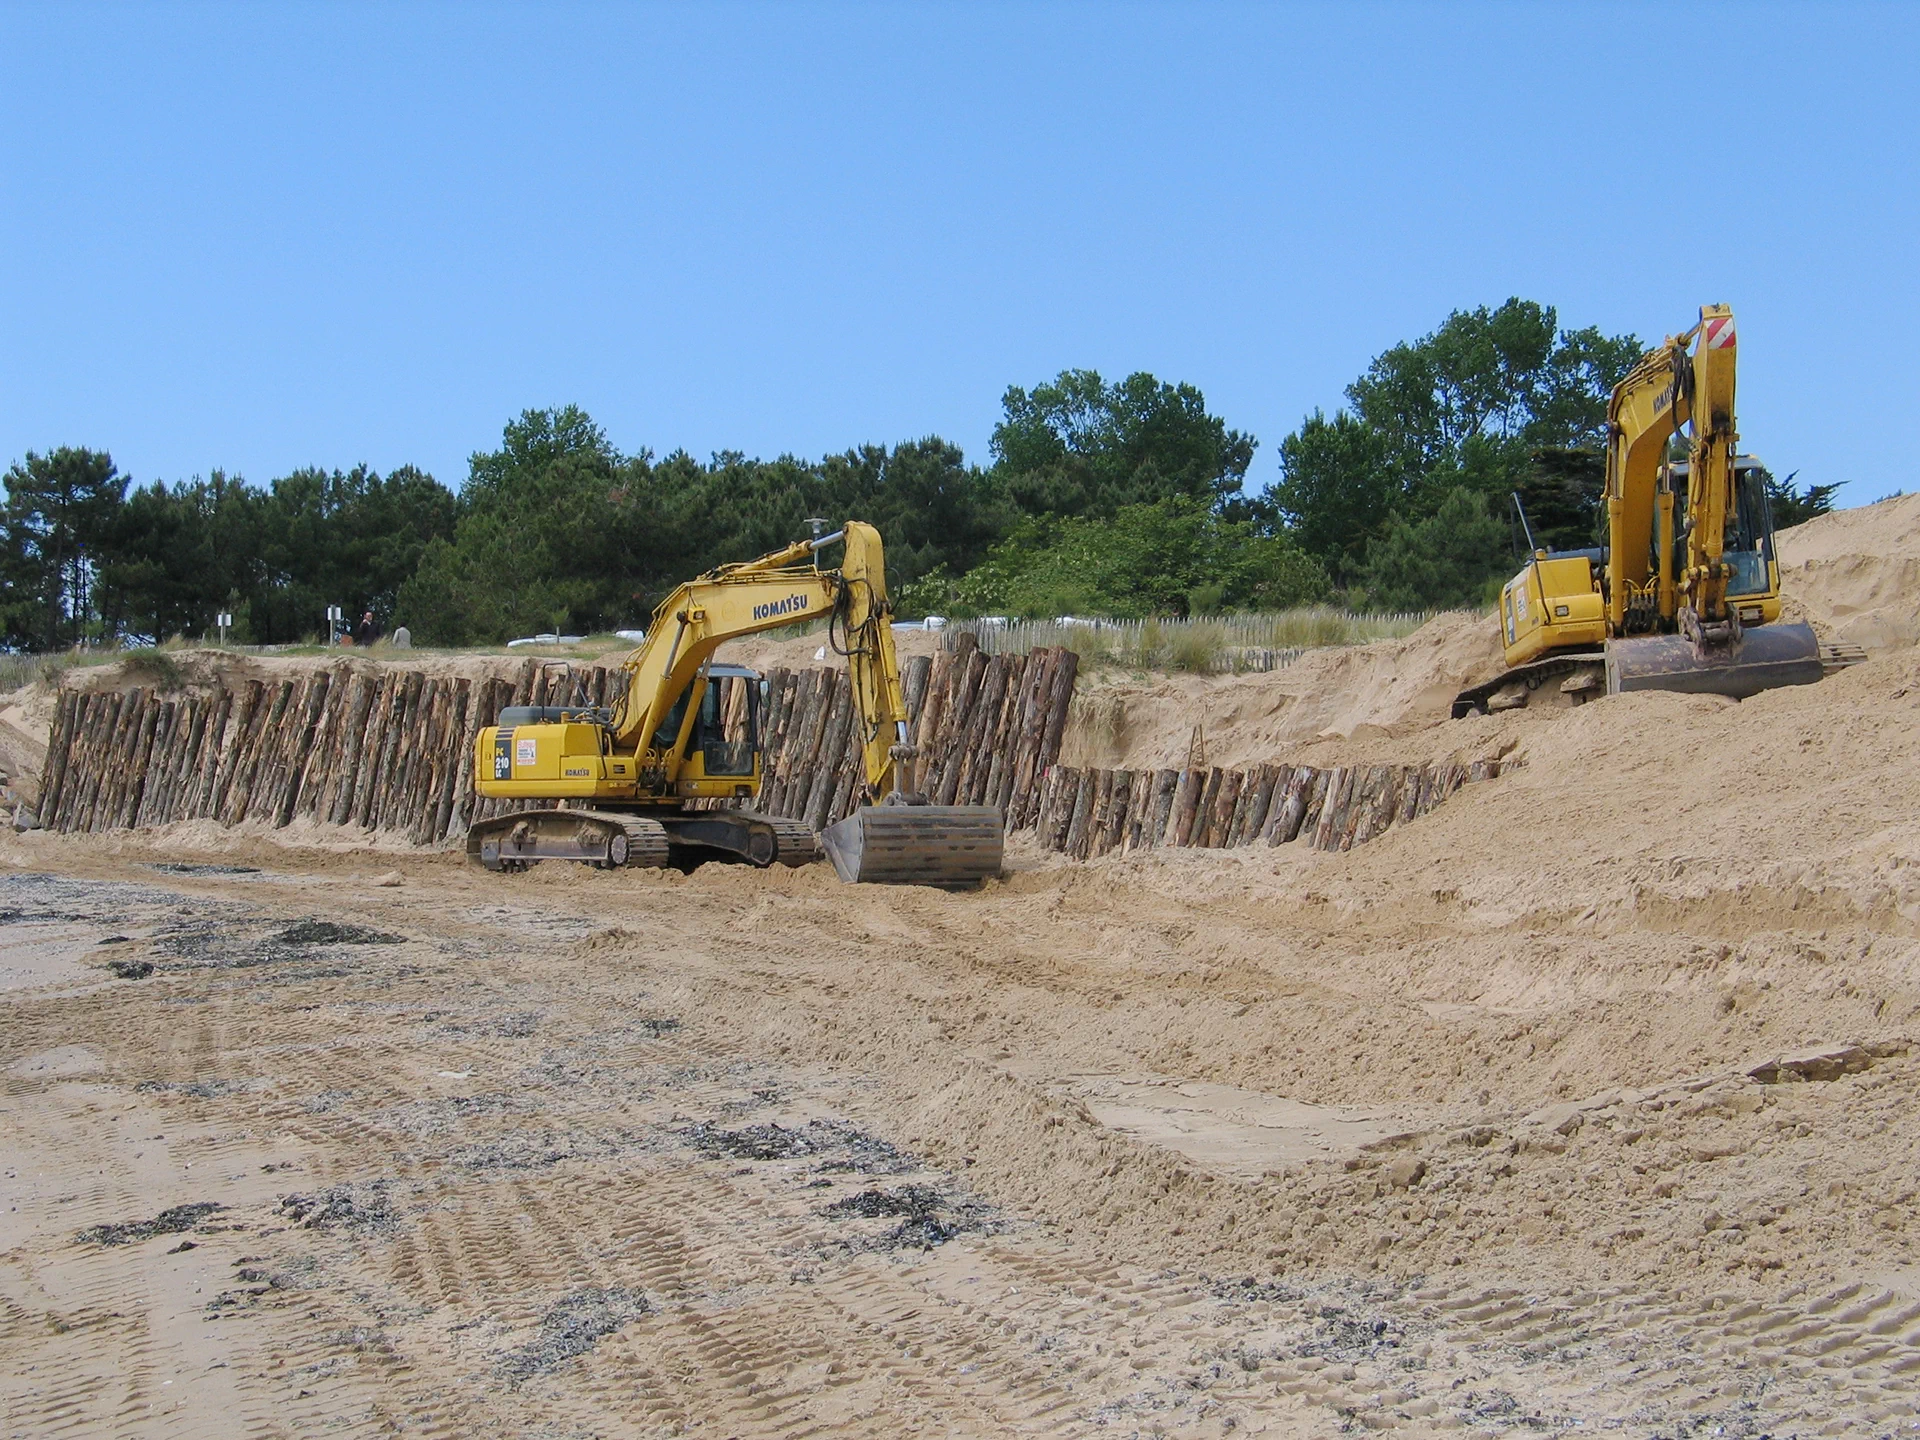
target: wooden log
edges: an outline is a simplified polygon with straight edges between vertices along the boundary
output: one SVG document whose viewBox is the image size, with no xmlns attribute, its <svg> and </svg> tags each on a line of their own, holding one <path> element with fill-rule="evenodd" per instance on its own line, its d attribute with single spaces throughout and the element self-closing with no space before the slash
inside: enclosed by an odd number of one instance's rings
<svg viewBox="0 0 1920 1440">
<path fill-rule="evenodd" d="M 453 794 L 447 820 L 440 828 L 443 836 L 466 828 L 476 816 L 477 803 L 481 798 L 475 788 L 476 745 L 479 732 L 492 724 L 491 702 L 494 682 L 490 677 L 471 684 L 464 724 L 464 734 L 453 779 Z"/>
<path fill-rule="evenodd" d="M 197 747 L 196 774 L 191 778 L 178 818 L 189 819 L 206 818 L 213 813 L 212 798 L 216 793 L 220 769 L 229 740 L 234 718 L 234 708 L 239 698 L 233 690 L 223 685 L 211 699 L 211 708 L 201 742 Z"/>
<path fill-rule="evenodd" d="M 1089 808 L 1086 824 L 1072 852 L 1075 859 L 1091 859 L 1100 853 L 1099 846 L 1111 812 L 1111 803 L 1114 775 L 1111 769 L 1098 769 L 1093 772 L 1094 781 L 1092 802 Z"/>
<path fill-rule="evenodd" d="M 808 720 L 808 732 L 790 788 L 785 812 L 792 818 L 804 819 L 808 813 L 809 801 L 821 771 L 832 764 L 827 739 L 841 677 L 837 672 L 821 669 L 815 672 L 815 683 Z"/>
<path fill-rule="evenodd" d="M 443 763 L 439 769 L 431 819 L 427 833 L 427 843 L 437 843 L 446 837 L 452 824 L 455 802 L 462 773 L 470 771 L 471 738 L 467 718 L 471 697 L 471 681 L 462 678 L 453 680 L 448 699 L 448 740 Z"/>
<path fill-rule="evenodd" d="M 1134 774 L 1131 769 L 1115 768 L 1109 799 L 1108 813 L 1101 832 L 1099 853 L 1104 854 L 1123 850 L 1125 845 Z"/>
<path fill-rule="evenodd" d="M 1404 825 L 1412 820 L 1416 814 L 1418 801 L 1429 767 L 1423 765 L 1407 768 L 1403 775 L 1399 803 L 1394 823 Z"/>
<path fill-rule="evenodd" d="M 104 828 L 129 828 L 132 824 L 144 780 L 143 765 L 150 749 L 153 731 L 162 704 L 156 691 L 149 689 L 128 734 L 127 742 L 116 767 L 112 804 L 104 820 Z"/>
<path fill-rule="evenodd" d="M 1143 845 L 1150 850 L 1171 842 L 1167 838 L 1182 772 L 1171 768 L 1159 768 L 1154 771 L 1152 810 L 1143 830 Z"/>
<path fill-rule="evenodd" d="M 264 816 L 272 809 L 283 767 L 288 757 L 291 733 L 295 727 L 308 689 L 308 679 L 302 677 L 281 682 L 276 688 L 274 706 L 255 752 L 247 787 L 246 807 L 235 819 Z"/>
<path fill-rule="evenodd" d="M 1384 778 L 1386 767 L 1380 766 L 1357 767 L 1353 788 L 1345 810 L 1340 818 L 1333 848 L 1343 851 L 1350 850 L 1355 835 L 1375 801 Z"/>
<path fill-rule="evenodd" d="M 766 805 L 767 813 L 785 818 L 798 818 L 811 780 L 811 767 L 825 719 L 819 701 L 829 672 L 823 670 L 809 670 L 798 676 L 787 738 L 783 745 L 782 757 Z"/>
<path fill-rule="evenodd" d="M 276 701 L 256 749 L 245 809 L 239 818 L 262 818 L 273 812 L 279 786 L 290 758 L 290 748 L 310 685 L 309 678 L 303 677 L 282 682 L 276 689 Z"/>
<path fill-rule="evenodd" d="M 195 720 L 200 708 L 199 696 L 189 693 L 177 702 L 169 725 L 164 751 L 156 741 L 156 757 L 142 804 L 141 824 L 148 826 L 164 825 L 171 819 L 170 810 L 182 771 L 190 761 L 189 749 Z"/>
<path fill-rule="evenodd" d="M 924 704 L 927 687 L 934 661 L 933 657 L 922 655 L 911 657 L 901 665 L 903 698 L 909 721 L 909 733 L 912 734 L 912 723 Z"/>
<path fill-rule="evenodd" d="M 1047 698 L 1048 713 L 1036 763 L 1042 766 L 1054 764 L 1058 757 L 1071 704 L 1080 656 L 1076 652 L 1062 648 L 1057 651 L 1051 679 L 1051 692 Z"/>
<path fill-rule="evenodd" d="M 57 698 L 54 720 L 50 729 L 47 753 L 42 766 L 38 812 L 43 824 L 51 828 L 53 816 L 58 812 L 78 698 L 76 692 L 64 688 Z"/>
<path fill-rule="evenodd" d="M 1206 784 L 1200 799 L 1192 828 L 1187 843 L 1196 848 L 1206 848 L 1212 844 L 1211 836 L 1215 824 L 1214 807 L 1223 785 L 1225 772 L 1219 767 L 1210 767 L 1207 772 Z"/>
<path fill-rule="evenodd" d="M 156 823 L 155 817 L 164 793 L 166 773 L 171 762 L 176 722 L 187 702 L 183 701 L 164 701 L 160 704 L 148 745 L 143 777 L 131 807 L 133 813 L 129 823 L 139 829 Z"/>
<path fill-rule="evenodd" d="M 864 737 L 862 719 L 850 704 L 847 738 L 834 770 L 832 802 L 827 813 L 827 824 L 846 818 L 863 800 L 870 798 L 865 795 Z"/>
<path fill-rule="evenodd" d="M 1149 845 L 1146 833 L 1153 817 L 1154 805 L 1155 771 L 1148 769 L 1141 769 L 1133 772 L 1128 802 L 1127 830 L 1123 843 L 1124 853 L 1130 854 Z"/>
<path fill-rule="evenodd" d="M 71 812 L 63 817 L 62 829 L 84 833 L 90 828 L 91 816 L 107 766 L 106 761 L 121 712 L 127 704 L 127 695 L 117 692 L 107 696 L 94 695 L 89 710 L 83 750 L 80 756 Z"/>
<path fill-rule="evenodd" d="M 1498 777 L 1500 769 L 1500 761 L 1481 759 L 1472 762 L 1467 768 L 1466 779 L 1467 783 L 1476 783 Z"/>
<path fill-rule="evenodd" d="M 409 766 L 401 822 L 409 836 L 420 836 L 412 843 L 424 843 L 436 807 L 439 772 L 445 765 L 449 703 L 452 687 L 451 679 L 429 678 L 423 690 L 416 741 L 420 749 L 418 759 Z M 584 710 L 588 703 L 583 689 L 589 678 L 584 669 L 575 674 L 576 690 L 572 705 L 578 710 Z"/>
<path fill-rule="evenodd" d="M 381 827 L 411 831 L 418 809 L 413 805 L 421 764 L 428 759 L 425 748 L 425 729 L 431 720 L 434 696 L 439 684 L 414 671 L 409 677 L 409 697 L 403 714 L 399 743 L 381 819 Z M 549 702 L 562 707 L 571 702 L 571 675 L 550 674 L 543 669 L 542 675 L 548 682 Z"/>
<path fill-rule="evenodd" d="M 1201 803 L 1208 773 L 1194 768 L 1181 771 L 1175 794 L 1163 842 L 1170 848 L 1184 847 L 1189 843 L 1194 826 L 1195 816 Z"/>
<path fill-rule="evenodd" d="M 111 823 L 117 828 L 131 828 L 136 824 L 144 792 L 153 745 L 159 721 L 166 708 L 156 693 L 151 695 L 142 713 L 128 756 L 126 774 Z"/>
<path fill-rule="evenodd" d="M 1336 766 L 1329 771 L 1326 791 L 1316 796 L 1317 807 L 1310 801 L 1310 808 L 1318 808 L 1308 840 L 1311 848 L 1324 850 L 1330 847 L 1337 832 L 1336 823 L 1344 815 L 1344 805 L 1350 797 L 1354 774 L 1354 767 Z"/>
<path fill-rule="evenodd" d="M 766 794 L 782 765 L 796 679 L 795 672 L 786 667 L 774 667 L 767 672 L 767 703 L 763 723 L 762 796 Z"/>
<path fill-rule="evenodd" d="M 949 702 L 947 720 L 938 752 L 937 789 L 929 792 L 941 805 L 955 804 L 963 781 L 967 757 L 975 736 L 975 721 L 984 697 L 984 680 L 991 662 L 976 649 L 969 657 L 964 671 L 956 664 L 953 683 L 954 693 Z"/>
<path fill-rule="evenodd" d="M 1024 657 L 1005 654 L 993 657 L 1001 669 L 997 678 L 992 675 L 992 662 L 986 682 L 987 692 L 978 710 L 974 748 L 963 788 L 970 804 L 990 805 L 997 788 L 996 763 L 1004 770 L 1001 747 L 1005 739 L 1009 704 L 1018 671 L 1024 666 Z"/>
<path fill-rule="evenodd" d="M 65 770 L 63 774 L 58 804 L 45 822 L 56 831 L 65 831 L 71 828 L 78 795 L 84 787 L 89 768 L 89 751 L 100 717 L 99 698 L 88 692 L 77 692 L 74 704 L 74 714 Z"/>
<path fill-rule="evenodd" d="M 1377 779 L 1370 785 L 1367 807 L 1353 828 L 1352 844 L 1357 846 L 1369 843 L 1391 825 L 1398 809 L 1401 768 L 1396 766 L 1381 766 L 1376 769 Z"/>
<path fill-rule="evenodd" d="M 1040 785 L 1041 797 L 1036 812 L 1036 834 L 1043 835 L 1050 819 L 1059 789 L 1059 777 L 1057 771 L 1051 770 L 1042 774 Z"/>
<path fill-rule="evenodd" d="M 313 817 L 321 813 L 333 778 L 333 769 L 337 762 L 340 737 L 350 709 L 352 696 L 352 673 L 346 664 L 337 664 L 329 670 L 327 689 L 307 758 L 301 767 L 296 793 L 295 816 Z"/>
<path fill-rule="evenodd" d="M 333 673 L 323 671 L 312 676 L 297 722 L 291 727 L 292 748 L 282 763 L 268 813 L 275 827 L 284 827 L 292 822 L 300 801 L 302 789 L 333 684 Z"/>
<path fill-rule="evenodd" d="M 1033 651 L 1021 684 L 1021 709 L 1006 805 L 1009 829 L 1023 829 L 1033 821 L 1036 800 L 1035 777 L 1046 769 L 1041 759 L 1041 744 L 1045 729 L 1053 675 L 1058 663 L 1058 650 L 1051 646 Z"/>
<path fill-rule="evenodd" d="M 1234 801 L 1216 842 L 1221 849 L 1237 845 L 1261 775 L 1258 766 L 1234 772 L 1236 779 Z"/>
<path fill-rule="evenodd" d="M 913 742 L 920 750 L 920 774 L 917 783 L 924 792 L 951 685 L 951 674 L 955 658 L 954 652 L 943 648 L 933 656 L 919 711 L 914 718 L 912 729 Z"/>
<path fill-rule="evenodd" d="M 402 680 L 398 672 L 388 669 L 379 675 L 378 686 L 370 704 L 365 727 L 360 740 L 353 791 L 345 822 L 358 828 L 368 828 L 373 811 L 376 784 L 388 729 L 393 722 L 393 706 Z"/>
<path fill-rule="evenodd" d="M 1092 820 L 1103 778 L 1110 784 L 1110 772 L 1091 769 L 1083 772 L 1066 836 L 1065 852 L 1070 858 L 1082 859 L 1086 858 L 1087 830 Z"/>
<path fill-rule="evenodd" d="M 294 688 L 293 682 L 284 680 L 273 685 L 263 697 L 250 725 L 245 746 L 236 762 L 233 783 L 228 792 L 220 817 L 223 824 L 236 824 L 247 817 L 254 792 L 261 778 L 262 759 L 280 734 L 279 729 Z"/>
<path fill-rule="evenodd" d="M 768 672 L 769 694 L 762 754 L 762 778 L 755 808 L 766 814 L 778 814 L 775 804 L 782 778 L 788 767 L 795 693 L 798 685 L 797 673 L 783 666 Z"/>
<path fill-rule="evenodd" d="M 111 828 L 124 788 L 128 759 L 147 700 L 147 691 L 135 686 L 127 692 L 103 758 L 99 787 L 94 795 L 85 829 L 91 832 Z"/>
<path fill-rule="evenodd" d="M 1290 773 L 1290 766 L 1263 765 L 1258 769 L 1250 798 L 1240 824 L 1239 832 L 1233 843 L 1237 845 L 1249 845 L 1263 836 L 1276 792 L 1282 792 L 1286 775 Z"/>
<path fill-rule="evenodd" d="M 504 703 L 516 706 L 526 706 L 532 704 L 535 687 L 539 682 L 540 674 L 539 663 L 533 659 L 527 659 L 519 665 L 511 700 Z"/>
<path fill-rule="evenodd" d="M 1270 848 L 1287 843 L 1298 836 L 1316 773 L 1313 767 L 1301 766 L 1283 767 L 1283 777 L 1276 780 L 1274 796 L 1261 837 Z"/>
<path fill-rule="evenodd" d="M 1243 783 L 1242 772 L 1235 770 L 1214 769 L 1209 780 L 1209 793 L 1205 803 L 1201 844 L 1207 848 L 1222 848 L 1226 843 L 1226 837 Z"/>
<path fill-rule="evenodd" d="M 1055 852 L 1066 853 L 1073 817 L 1078 806 L 1080 793 L 1086 782 L 1085 773 L 1076 767 L 1057 766 L 1059 787 L 1055 805 L 1045 834 L 1040 837 L 1044 848 Z"/>
<path fill-rule="evenodd" d="M 76 828 L 82 797 L 96 765 L 95 756 L 101 729 L 117 697 L 81 691 L 75 698 L 71 735 L 68 742 L 66 768 L 62 778 L 57 809 L 48 823 L 61 831 Z"/>
<path fill-rule="evenodd" d="M 105 793 L 110 795 L 115 753 L 139 698 L 136 692 L 121 692 L 106 710 L 89 751 L 88 774 L 81 798 L 82 806 L 73 827 L 83 833 L 95 829 L 95 817 Z"/>
<path fill-rule="evenodd" d="M 377 830 L 392 828 L 401 800 L 401 785 L 410 747 L 411 730 L 417 722 L 420 698 L 425 678 L 419 671 L 408 671 L 401 678 L 397 694 L 388 711 L 389 723 L 382 736 L 380 755 L 374 783 L 374 794 L 365 828 Z M 544 671 L 536 671 L 535 687 L 544 682 Z"/>
<path fill-rule="evenodd" d="M 244 762 L 257 727 L 271 702 L 272 693 L 262 681 L 248 680 L 235 700 L 230 724 L 225 735 L 215 783 L 203 811 L 204 817 L 229 824 L 229 797 L 235 790 L 239 769 Z"/>
<path fill-rule="evenodd" d="M 329 782 L 316 817 L 334 825 L 343 825 L 349 822 L 354 811 L 363 765 L 367 733 L 382 684 L 378 675 L 361 673 L 353 677 L 348 709 L 337 742 Z"/>
<path fill-rule="evenodd" d="M 445 807 L 451 804 L 451 772 L 459 763 L 463 749 L 465 692 L 457 680 L 450 678 L 439 683 L 425 743 L 428 748 L 428 762 L 421 767 L 419 784 L 413 801 L 418 817 L 411 832 L 417 844 L 431 844 L 439 839 L 445 823 Z M 582 700 L 583 709 L 591 704 L 590 694 Z M 590 684 L 590 673 L 582 678 Z"/>
<path fill-rule="evenodd" d="M 1019 738 L 1023 686 L 1032 663 L 1030 654 L 1010 656 L 1004 689 L 990 742 L 985 783 L 981 788 L 981 803 L 999 809 L 1004 823 L 1013 781 L 1014 753 Z"/>
<path fill-rule="evenodd" d="M 831 704 L 821 739 L 820 762 L 816 766 L 803 815 L 810 827 L 817 831 L 824 828 L 828 820 L 834 799 L 837 761 L 844 753 L 852 718 L 851 685 L 843 671 L 835 675 Z"/>
<path fill-rule="evenodd" d="M 75 828 L 83 833 L 91 833 L 96 827 L 96 815 L 111 796 L 116 769 L 115 756 L 141 697 L 137 687 L 118 693 L 109 709 L 104 730 L 98 735 L 92 748 L 87 783 L 83 793 L 84 809 L 77 819 Z"/>
<path fill-rule="evenodd" d="M 198 699 L 185 753 L 169 804 L 167 818 L 169 822 L 200 817 L 198 808 L 201 780 L 210 750 L 217 747 L 222 702 L 230 699 L 229 692 L 221 689 L 203 695 Z"/>
<path fill-rule="evenodd" d="M 82 771 L 84 748 L 89 732 L 88 728 L 92 697 L 83 692 L 69 690 L 63 692 L 63 701 L 69 710 L 65 742 L 61 749 L 57 783 L 43 790 L 42 824 L 55 831 L 63 830 Z"/>
<path fill-rule="evenodd" d="M 120 828 L 140 828 L 148 811 L 151 792 L 155 789 L 156 769 L 164 764 L 167 735 L 171 728 L 173 711 L 177 703 L 160 699 L 157 694 L 143 721 L 143 736 L 137 745 L 119 818 Z"/>
</svg>

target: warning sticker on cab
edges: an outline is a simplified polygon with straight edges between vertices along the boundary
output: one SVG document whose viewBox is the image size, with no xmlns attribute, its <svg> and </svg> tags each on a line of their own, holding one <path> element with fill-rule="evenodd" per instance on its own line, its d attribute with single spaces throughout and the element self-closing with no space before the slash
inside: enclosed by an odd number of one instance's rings
<svg viewBox="0 0 1920 1440">
<path fill-rule="evenodd" d="M 515 764 L 521 766 L 534 765 L 537 760 L 537 741 L 533 738 L 515 737 Z"/>
</svg>

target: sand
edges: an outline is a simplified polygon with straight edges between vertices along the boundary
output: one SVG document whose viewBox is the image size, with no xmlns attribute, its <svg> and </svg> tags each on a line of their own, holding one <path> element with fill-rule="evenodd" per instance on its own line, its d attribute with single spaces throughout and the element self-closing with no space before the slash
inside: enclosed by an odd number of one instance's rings
<svg viewBox="0 0 1920 1440">
<path fill-rule="evenodd" d="M 1920 640 L 1920 494 L 1911 494 L 1852 509 L 1833 512 L 1781 533 L 1777 539 L 1783 592 L 1795 602 L 1797 614 L 1812 621 L 1825 637 L 1861 645 L 1873 654 L 1910 646 Z"/>
<path fill-rule="evenodd" d="M 1087 694 L 1125 697 L 1124 726 L 1080 734 L 1112 763 L 1179 763 L 1198 717 L 1214 764 L 1338 750 L 1499 750 L 1526 762 L 1350 854 L 1258 848 L 1067 861 L 1014 844 L 1007 877 L 972 895 L 838 885 L 827 868 L 602 873 L 548 866 L 511 877 L 341 834 L 193 828 L 93 837 L 0 834 L 0 1072 L 0 1407 L 11 1434 L 886 1435 L 1611 1434 L 1633 1437 L 1896 1435 L 1915 1425 L 1920 1333 L 1920 651 L 1895 643 L 1825 683 L 1738 702 L 1655 693 L 1452 723 L 1436 705 L 1491 662 L 1486 634 L 1447 616 L 1409 640 L 1317 657 L 1275 675 L 1172 682 L 1096 675 Z"/>
</svg>

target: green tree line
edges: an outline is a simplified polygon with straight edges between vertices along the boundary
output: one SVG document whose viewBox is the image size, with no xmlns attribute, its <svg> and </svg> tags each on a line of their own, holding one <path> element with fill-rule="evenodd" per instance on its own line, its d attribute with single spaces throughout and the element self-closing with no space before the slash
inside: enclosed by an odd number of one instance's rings
<svg viewBox="0 0 1920 1440">
<path fill-rule="evenodd" d="M 1436 330 L 1377 355 L 1331 416 L 1318 409 L 1279 444 L 1280 480 L 1260 494 L 1244 487 L 1258 442 L 1210 412 L 1199 389 L 1138 372 L 1113 383 L 1087 369 L 1006 391 L 985 466 L 937 436 L 813 459 L 622 452 L 581 409 L 528 410 L 505 425 L 497 448 L 474 454 L 458 492 L 417 469 L 302 470 L 258 487 L 229 476 L 135 485 L 105 453 L 72 447 L 30 454 L 7 469 L 0 519 L 0 623 L 7 648 L 41 650 L 98 640 L 203 635 L 223 609 L 241 642 L 294 643 L 319 633 L 327 605 L 408 627 L 421 642 L 474 645 L 545 630 L 584 632 L 639 625 L 674 584 L 713 565 L 750 558 L 808 534 L 807 519 L 866 518 L 883 531 L 892 585 L 904 613 L 1149 616 L 1288 606 L 1330 600 L 1359 607 L 1414 609 L 1480 603 L 1515 563 L 1506 497 L 1522 495 L 1538 536 L 1559 546 L 1592 543 L 1608 394 L 1645 348 L 1633 336 L 1560 328 L 1553 308 L 1515 299 L 1449 315 Z M 1829 508 L 1833 486 L 1794 487 L 1777 486 L 1776 513 L 1787 524 Z"/>
</svg>

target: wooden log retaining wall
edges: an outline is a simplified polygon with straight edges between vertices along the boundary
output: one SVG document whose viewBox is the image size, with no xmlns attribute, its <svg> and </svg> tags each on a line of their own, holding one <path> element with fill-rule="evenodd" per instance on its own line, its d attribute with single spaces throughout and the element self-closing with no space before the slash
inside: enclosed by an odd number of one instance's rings
<svg viewBox="0 0 1920 1440">
<path fill-rule="evenodd" d="M 1110 853 L 1166 848 L 1273 846 L 1299 841 L 1320 850 L 1348 850 L 1427 812 L 1467 783 L 1496 777 L 1504 765 L 1500 760 L 1451 761 L 1415 766 L 1316 767 L 1272 764 L 1240 769 L 1082 769 L 1057 765 L 1045 776 L 1038 803 L 1036 837 L 1041 847 L 1083 860 Z"/>
<path fill-rule="evenodd" d="M 416 669 L 335 663 L 270 681 L 250 680 L 169 698 L 151 689 L 61 692 L 43 772 L 41 821 L 54 830 L 87 832 L 199 819 L 284 826 L 299 820 L 402 834 L 422 846 L 459 836 L 471 821 L 531 802 L 489 800 L 474 793 L 470 758 L 473 734 L 510 705 L 605 705 L 620 692 L 619 667 L 577 667 L 567 678 L 531 659 L 487 679 L 431 677 Z M 994 804 L 1004 809 L 1010 828 L 1029 828 L 1038 816 L 1041 789 L 1060 751 L 1079 658 L 1070 651 L 1045 647 L 1023 655 L 983 656 L 968 635 L 955 648 L 904 662 L 902 679 L 920 758 L 915 786 L 950 803 Z M 823 827 L 859 804 L 860 740 L 845 668 L 769 669 L 760 721 L 766 772 L 759 809 Z M 746 690 L 736 683 L 722 701 L 729 730 L 744 726 Z"/>
</svg>

